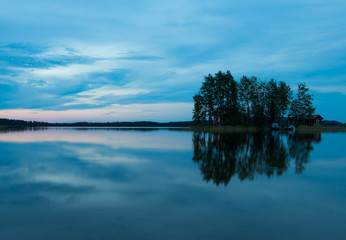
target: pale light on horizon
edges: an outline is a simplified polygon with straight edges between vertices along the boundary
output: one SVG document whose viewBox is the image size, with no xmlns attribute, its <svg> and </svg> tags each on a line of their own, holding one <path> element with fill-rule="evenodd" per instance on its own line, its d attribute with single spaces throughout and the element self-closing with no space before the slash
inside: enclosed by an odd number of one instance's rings
<svg viewBox="0 0 346 240">
<path fill-rule="evenodd" d="M 0 110 L 0 114 L 1 118 L 16 119 L 31 121 L 43 121 L 52 123 L 73 122 L 87 121 L 90 122 L 107 122 L 130 121 L 157 121 L 161 122 L 178 121 L 191 121 L 186 116 L 192 111 L 193 103 L 155 103 L 153 104 L 139 104 L 119 105 L 115 104 L 111 106 L 107 107 L 91 109 L 74 109 L 57 111 L 37 109 L 16 109 Z"/>
</svg>

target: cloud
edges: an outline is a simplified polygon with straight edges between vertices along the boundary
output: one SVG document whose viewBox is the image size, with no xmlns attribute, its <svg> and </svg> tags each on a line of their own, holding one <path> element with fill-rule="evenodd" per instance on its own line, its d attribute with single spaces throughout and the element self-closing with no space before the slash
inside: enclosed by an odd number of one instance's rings
<svg viewBox="0 0 346 240">
<path fill-rule="evenodd" d="M 327 85 L 325 86 L 311 86 L 310 89 L 318 92 L 325 93 L 340 93 L 344 95 L 346 95 L 346 86 L 339 86 L 331 85 Z"/>
<path fill-rule="evenodd" d="M 193 103 L 185 102 L 170 102 L 166 103 L 154 103 L 142 104 L 138 103 L 134 104 L 121 105 L 115 104 L 107 107 L 86 109 L 71 109 L 58 111 L 37 109 L 14 109 L 0 110 L 0 114 L 3 118 L 18 119 L 42 121 L 55 122 L 68 122 L 81 121 L 104 122 L 127 121 L 139 121 L 143 120 L 152 121 L 179 121 L 184 120 L 189 121 L 193 106 Z"/>
<path fill-rule="evenodd" d="M 29 70 L 29 74 L 31 74 L 33 78 L 42 79 L 55 79 L 70 80 L 70 79 L 80 75 L 85 74 L 97 72 L 108 72 L 115 68 L 114 62 L 109 61 L 105 60 L 99 60 L 91 64 L 71 64 L 64 66 L 56 66 L 51 68 L 45 69 L 37 68 L 33 68 Z"/>
<path fill-rule="evenodd" d="M 151 91 L 149 90 L 137 89 L 125 88 L 121 89 L 117 88 L 114 86 L 102 86 L 102 87 L 78 93 L 77 96 L 90 96 L 96 98 L 97 98 L 109 95 L 120 96 L 129 95 L 133 95 L 149 93 Z"/>
<path fill-rule="evenodd" d="M 314 162 L 314 166 L 326 168 L 332 167 L 335 168 L 346 168 L 346 158 L 340 158 L 338 159 L 319 159 Z"/>
<path fill-rule="evenodd" d="M 0 11 L 0 30 L 3 34 L 0 43 L 0 79 L 6 80 L 8 84 L 19 84 L 12 93 L 2 97 L 3 107 L 12 109 L 35 108 L 50 110 L 66 110 L 74 108 L 89 109 L 108 107 L 115 103 L 122 105 L 145 103 L 175 102 L 191 102 L 193 94 L 198 91 L 204 76 L 210 73 L 229 70 L 238 79 L 243 75 L 255 75 L 263 79 L 273 78 L 294 85 L 299 82 L 305 82 L 310 86 L 322 86 L 327 76 L 330 86 L 345 86 L 345 63 L 346 35 L 344 29 L 345 18 L 344 13 L 345 1 L 336 0 L 331 4 L 324 1 L 253 1 L 229 1 L 217 0 L 212 2 L 188 1 L 156 1 L 150 0 L 127 2 L 100 0 L 97 4 L 92 1 L 77 2 L 36 0 L 28 4 L 8 1 L 4 2 Z M 123 93 L 102 93 L 102 86 L 112 89 L 123 89 Z M 127 94 L 129 89 L 138 90 L 143 92 Z M 191 113 L 183 118 L 191 118 Z M 97 93 L 93 93 L 94 89 L 99 89 Z"/>
<path fill-rule="evenodd" d="M 98 105 L 103 103 L 107 103 L 106 99 L 104 98 L 115 97 L 127 97 L 131 96 L 131 97 L 142 94 L 147 94 L 151 92 L 151 90 L 142 89 L 128 88 L 124 88 L 108 85 L 104 85 L 104 86 L 97 88 L 77 93 L 77 94 L 71 98 L 75 98 L 75 100 L 71 102 L 64 103 L 63 106 L 68 106 L 85 104 L 94 105 Z"/>
<path fill-rule="evenodd" d="M 69 151 L 73 151 L 74 153 L 80 160 L 94 163 L 102 165 L 123 164 L 139 164 L 147 162 L 148 160 L 142 158 L 140 159 L 134 156 L 132 156 L 117 154 L 114 157 L 114 152 L 110 152 L 109 154 L 105 154 L 102 150 L 94 146 L 95 147 L 87 147 L 69 146 L 65 146 L 65 149 Z"/>
</svg>

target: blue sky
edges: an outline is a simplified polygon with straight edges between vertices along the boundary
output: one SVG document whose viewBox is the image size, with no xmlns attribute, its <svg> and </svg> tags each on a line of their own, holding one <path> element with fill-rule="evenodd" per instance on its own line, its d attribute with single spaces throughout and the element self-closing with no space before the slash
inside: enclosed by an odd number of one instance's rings
<svg viewBox="0 0 346 240">
<path fill-rule="evenodd" d="M 223 1 L 219 0 L 207 1 L 166 1 L 140 0 L 136 1 L 87 0 L 61 1 L 43 0 L 20 1 L 16 0 L 2 0 L 0 11 L 0 117 L 50 121 L 122 121 L 143 120 L 164 121 L 191 120 L 193 104 L 192 97 L 198 90 L 206 74 L 229 70 L 237 80 L 244 75 L 254 75 L 266 81 L 271 78 L 289 83 L 294 90 L 299 82 L 307 83 L 315 97 L 316 111 L 326 119 L 346 122 L 346 112 L 343 105 L 346 101 L 346 45 L 345 16 L 346 4 L 344 0 L 321 1 L 317 0 L 267 1 Z"/>
</svg>

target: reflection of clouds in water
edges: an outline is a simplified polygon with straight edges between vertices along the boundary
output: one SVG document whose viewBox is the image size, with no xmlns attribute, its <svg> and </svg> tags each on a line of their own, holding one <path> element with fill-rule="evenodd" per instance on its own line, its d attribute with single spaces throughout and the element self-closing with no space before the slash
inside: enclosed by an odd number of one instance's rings
<svg viewBox="0 0 346 240">
<path fill-rule="evenodd" d="M 191 132 L 169 131 L 169 137 L 167 137 L 167 130 L 157 130 L 148 132 L 134 131 L 128 130 L 124 131 L 113 129 L 115 130 L 94 129 L 76 132 L 76 130 L 67 128 L 61 129 L 56 129 L 52 128 L 47 131 L 27 131 L 3 133 L 0 132 L 0 142 L 15 142 L 19 143 L 40 142 L 59 142 L 80 143 L 101 144 L 109 146 L 115 149 L 124 147 L 134 149 L 181 150 L 191 150 Z"/>
<path fill-rule="evenodd" d="M 345 168 L 346 166 L 346 158 L 341 158 L 337 159 L 319 159 L 314 162 L 314 166 L 332 167 Z"/>
<path fill-rule="evenodd" d="M 122 155 L 115 152 L 109 152 L 101 151 L 104 149 L 99 148 L 96 146 L 92 147 L 88 146 L 77 146 L 67 145 L 63 147 L 67 150 L 74 152 L 78 159 L 85 161 L 103 165 L 118 164 L 136 164 L 143 163 L 147 161 L 146 159 L 140 159 L 134 156 Z"/>
<path fill-rule="evenodd" d="M 40 205 L 44 204 L 46 206 L 50 204 L 75 204 L 82 206 L 86 204 L 99 203 L 115 204 L 116 202 L 125 201 L 126 197 L 125 190 L 126 187 L 132 186 L 132 183 L 126 183 L 120 179 L 118 182 L 111 178 L 94 176 L 90 169 L 82 169 L 77 172 L 73 170 L 73 164 L 66 166 L 55 166 L 55 168 L 51 168 L 49 172 L 35 169 L 29 167 L 27 171 L 18 171 L 15 169 L 16 174 L 7 174 L 6 178 L 0 177 L 1 180 L 6 180 L 0 182 L 0 203 L 3 205 Z M 72 171 L 67 168 L 72 166 Z"/>
<path fill-rule="evenodd" d="M 80 161 L 76 149 L 71 146 L 71 150 L 67 152 L 63 143 L 55 142 L 56 143 L 22 144 L 18 145 L 11 143 L 2 143 L 0 147 L 5 154 L 3 160 L 0 164 L 0 202 L 4 204 L 44 204 L 71 201 L 84 202 L 95 194 L 99 197 L 103 194 L 111 194 L 120 189 L 124 182 L 129 180 L 124 178 L 124 174 L 131 171 L 123 167 L 119 170 L 113 168 L 105 167 L 99 164 L 91 166 Z M 89 152 L 89 157 L 96 157 Z"/>
<path fill-rule="evenodd" d="M 77 196 L 86 195 L 95 192 L 97 186 L 89 184 L 87 185 L 76 185 L 66 181 L 67 182 L 50 181 L 47 179 L 40 179 L 39 176 L 41 171 L 36 170 L 29 168 L 13 169 L 12 173 L 2 174 L 4 170 L 1 170 L 0 197 L 0 204 L 17 205 L 30 205 L 47 203 L 52 200 L 56 201 L 58 196 L 63 196 L 63 200 L 69 199 L 73 196 Z"/>
<path fill-rule="evenodd" d="M 190 238 L 209 239 L 213 236 L 219 238 L 241 238 L 246 230 L 250 238 L 265 238 L 269 236 L 260 233 L 272 233 L 273 225 L 276 229 L 272 239 L 291 235 L 292 227 L 303 226 L 309 229 L 315 229 L 317 224 L 310 219 L 319 219 L 322 230 L 316 233 L 309 231 L 311 239 L 328 239 L 329 232 L 323 235 L 326 229 L 339 234 L 344 232 L 342 226 L 345 213 L 344 175 L 342 167 L 339 176 L 335 174 L 337 168 L 327 170 L 324 166 L 309 169 L 309 173 L 304 177 L 296 177 L 291 173 L 284 174 L 279 178 L 274 178 L 270 181 L 256 175 L 253 182 L 247 183 L 234 178 L 226 188 L 208 184 L 201 180 L 201 173 L 195 162 L 191 161 L 194 153 L 190 150 L 134 148 L 124 146 L 116 148 L 109 144 L 81 142 L 55 141 L 43 142 L 0 142 L 1 155 L 0 168 L 0 239 L 48 239 L 86 239 L 135 239 Z M 203 141 L 194 142 L 196 156 L 209 148 L 215 159 L 210 163 L 223 163 L 227 165 L 205 165 L 212 167 L 211 173 L 225 173 L 217 170 L 227 170 L 232 162 L 219 157 L 218 152 L 224 156 L 235 156 L 237 160 L 243 156 L 246 162 L 235 169 L 240 171 L 246 169 L 264 173 L 268 170 L 285 168 L 286 161 L 272 161 L 281 148 L 294 147 L 293 142 L 306 142 L 306 137 L 300 139 L 297 135 L 290 143 L 286 137 L 268 136 L 264 139 L 260 136 L 252 135 L 246 138 L 242 136 L 219 137 L 215 135 L 210 141 L 206 137 L 206 149 Z M 296 236 L 307 236 L 304 227 L 294 228 Z M 129 140 L 137 141 L 137 133 L 126 132 Z M 316 183 L 316 169 L 326 174 Z M 179 132 L 180 136 L 177 141 L 184 142 L 186 137 L 185 132 Z M 149 143 L 152 136 L 162 134 L 145 132 Z M 256 148 L 251 153 L 243 154 L 247 146 Z M 174 139 L 174 132 L 161 131 L 168 137 Z M 100 131 L 106 138 L 118 132 L 108 133 Z M 299 148 L 292 152 L 296 156 L 303 148 Z M 266 161 L 261 161 L 257 156 L 267 156 Z M 77 136 L 85 131 L 73 131 Z M 191 143 L 191 133 L 187 139 Z M 92 136 L 92 132 L 83 136 Z M 292 163 L 290 169 L 295 169 Z M 9 233 L 16 237 L 9 237 Z"/>
<path fill-rule="evenodd" d="M 181 181 L 193 178 L 197 178 L 197 174 L 191 176 L 185 168 L 186 162 L 190 163 L 190 158 L 185 156 L 189 151 L 181 151 L 185 148 L 191 149 L 191 138 L 186 136 L 186 132 L 160 131 L 145 132 L 93 130 L 83 131 L 78 131 L 70 129 L 49 129 L 44 131 L 11 132 L 7 134 L 0 134 L 0 147 L 8 159 L 0 163 L 0 177 L 6 175 L 8 180 L 1 183 L 0 189 L 9 197 L 2 200 L 10 203 L 15 201 L 15 197 L 38 203 L 77 204 L 85 205 L 94 204 L 122 204 L 129 200 L 134 201 L 133 196 L 140 196 L 150 199 L 167 188 L 167 179 Z M 21 186 L 33 190 L 23 191 L 14 191 Z M 184 146 L 185 139 L 189 143 Z"/>
<path fill-rule="evenodd" d="M 57 169 L 55 170 L 58 170 L 53 173 L 47 173 L 43 172 L 37 173 L 35 177 L 35 181 L 40 182 L 45 182 L 60 185 L 68 185 L 72 187 L 81 188 L 79 187 L 83 188 L 88 187 L 100 190 L 103 189 L 109 189 L 111 184 L 113 186 L 110 181 L 108 181 L 104 179 L 93 179 L 87 176 L 83 176 L 82 174 L 77 174 L 73 172 L 63 171 Z"/>
</svg>

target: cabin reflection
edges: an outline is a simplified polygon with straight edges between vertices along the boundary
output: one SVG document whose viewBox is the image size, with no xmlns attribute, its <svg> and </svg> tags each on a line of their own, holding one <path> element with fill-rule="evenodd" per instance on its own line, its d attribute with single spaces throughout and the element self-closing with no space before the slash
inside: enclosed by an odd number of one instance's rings
<svg viewBox="0 0 346 240">
<path fill-rule="evenodd" d="M 256 175 L 265 175 L 269 177 L 282 174 L 287 171 L 289 167 L 294 165 L 296 174 L 300 174 L 304 171 L 309 160 L 310 153 L 313 149 L 313 143 L 317 143 L 321 141 L 321 134 L 286 134 L 271 132 L 264 133 L 258 132 L 256 133 L 229 133 L 225 134 L 213 133 L 194 133 L 193 140 L 194 153 L 193 156 L 193 161 L 197 164 L 203 175 L 204 180 L 213 182 L 217 185 L 227 185 L 232 178 L 236 176 L 241 180 L 253 180 Z"/>
</svg>

